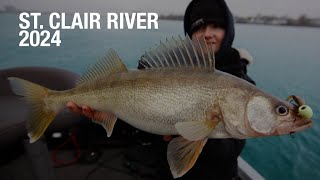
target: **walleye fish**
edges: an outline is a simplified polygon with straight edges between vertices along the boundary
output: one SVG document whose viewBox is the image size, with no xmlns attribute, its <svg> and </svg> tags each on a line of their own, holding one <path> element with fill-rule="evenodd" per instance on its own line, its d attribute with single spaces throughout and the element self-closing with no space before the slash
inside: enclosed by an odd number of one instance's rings
<svg viewBox="0 0 320 180">
<path fill-rule="evenodd" d="M 261 90 L 246 81 L 215 69 L 214 53 L 207 45 L 204 39 L 197 39 L 193 41 L 188 37 L 184 39 L 180 38 L 168 40 L 143 55 L 145 70 L 138 70 L 128 71 L 119 56 L 112 50 L 95 65 L 90 68 L 81 78 L 74 89 L 62 91 L 54 91 L 22 79 L 13 77 L 9 78 L 13 91 L 18 95 L 23 96 L 32 106 L 32 115 L 27 123 L 27 128 L 31 143 L 36 141 L 44 132 L 54 118 L 71 100 L 80 106 L 87 105 L 98 111 L 103 112 L 93 121 L 100 124 L 106 129 L 108 138 L 111 134 L 118 117 L 135 127 L 144 131 L 161 135 L 179 135 L 168 144 L 167 159 L 174 178 L 181 177 L 192 168 L 208 139 L 213 138 L 236 138 L 240 139 L 287 134 L 304 130 L 312 125 L 311 117 L 313 112 L 310 107 L 305 105 L 304 101 L 296 96 L 290 96 L 295 102 L 284 101 Z"/>
</svg>

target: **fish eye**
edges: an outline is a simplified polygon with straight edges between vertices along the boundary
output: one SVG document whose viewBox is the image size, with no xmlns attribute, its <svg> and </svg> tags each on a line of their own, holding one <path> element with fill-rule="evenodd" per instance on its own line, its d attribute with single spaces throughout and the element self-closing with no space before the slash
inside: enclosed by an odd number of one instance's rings
<svg viewBox="0 0 320 180">
<path fill-rule="evenodd" d="M 279 115 L 284 116 L 288 114 L 289 113 L 288 109 L 284 106 L 280 106 L 282 105 L 276 107 L 276 111 Z"/>
</svg>

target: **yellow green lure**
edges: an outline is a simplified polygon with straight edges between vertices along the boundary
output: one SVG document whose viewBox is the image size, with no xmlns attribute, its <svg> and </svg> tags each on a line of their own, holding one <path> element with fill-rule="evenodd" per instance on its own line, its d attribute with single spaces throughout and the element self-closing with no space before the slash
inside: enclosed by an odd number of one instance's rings
<svg viewBox="0 0 320 180">
<path fill-rule="evenodd" d="M 299 107 L 298 111 L 298 115 L 299 115 L 304 118 L 311 118 L 313 116 L 313 112 L 311 108 L 310 107 L 306 105 L 303 105 Z"/>
</svg>

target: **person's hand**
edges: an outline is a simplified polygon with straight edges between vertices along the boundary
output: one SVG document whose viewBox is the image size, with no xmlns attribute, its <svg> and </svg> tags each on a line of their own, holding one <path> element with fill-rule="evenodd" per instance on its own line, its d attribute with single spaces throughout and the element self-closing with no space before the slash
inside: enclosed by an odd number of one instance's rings
<svg viewBox="0 0 320 180">
<path fill-rule="evenodd" d="M 69 110 L 76 113 L 79 113 L 91 119 L 93 119 L 97 113 L 99 111 L 96 111 L 88 106 L 84 106 L 80 107 L 74 103 L 72 102 L 68 102 L 67 105 L 66 105 Z"/>
<path fill-rule="evenodd" d="M 163 135 L 163 140 L 167 142 L 171 141 L 173 138 L 173 136 L 169 135 Z"/>
</svg>

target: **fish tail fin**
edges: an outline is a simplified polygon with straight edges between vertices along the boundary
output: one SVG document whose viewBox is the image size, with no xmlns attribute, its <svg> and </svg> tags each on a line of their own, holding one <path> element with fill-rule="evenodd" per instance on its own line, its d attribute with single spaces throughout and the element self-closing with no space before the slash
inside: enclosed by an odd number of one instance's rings
<svg viewBox="0 0 320 180">
<path fill-rule="evenodd" d="M 28 135 L 30 139 L 30 143 L 32 143 L 39 139 L 44 132 L 47 128 L 54 118 L 56 114 L 56 112 L 49 108 L 44 101 L 44 98 L 46 98 L 51 90 L 41 86 L 25 80 L 19 78 L 13 77 L 8 78 L 12 89 L 15 94 L 23 96 L 27 102 L 31 105 L 31 118 L 27 121 L 27 125 Z"/>
</svg>

